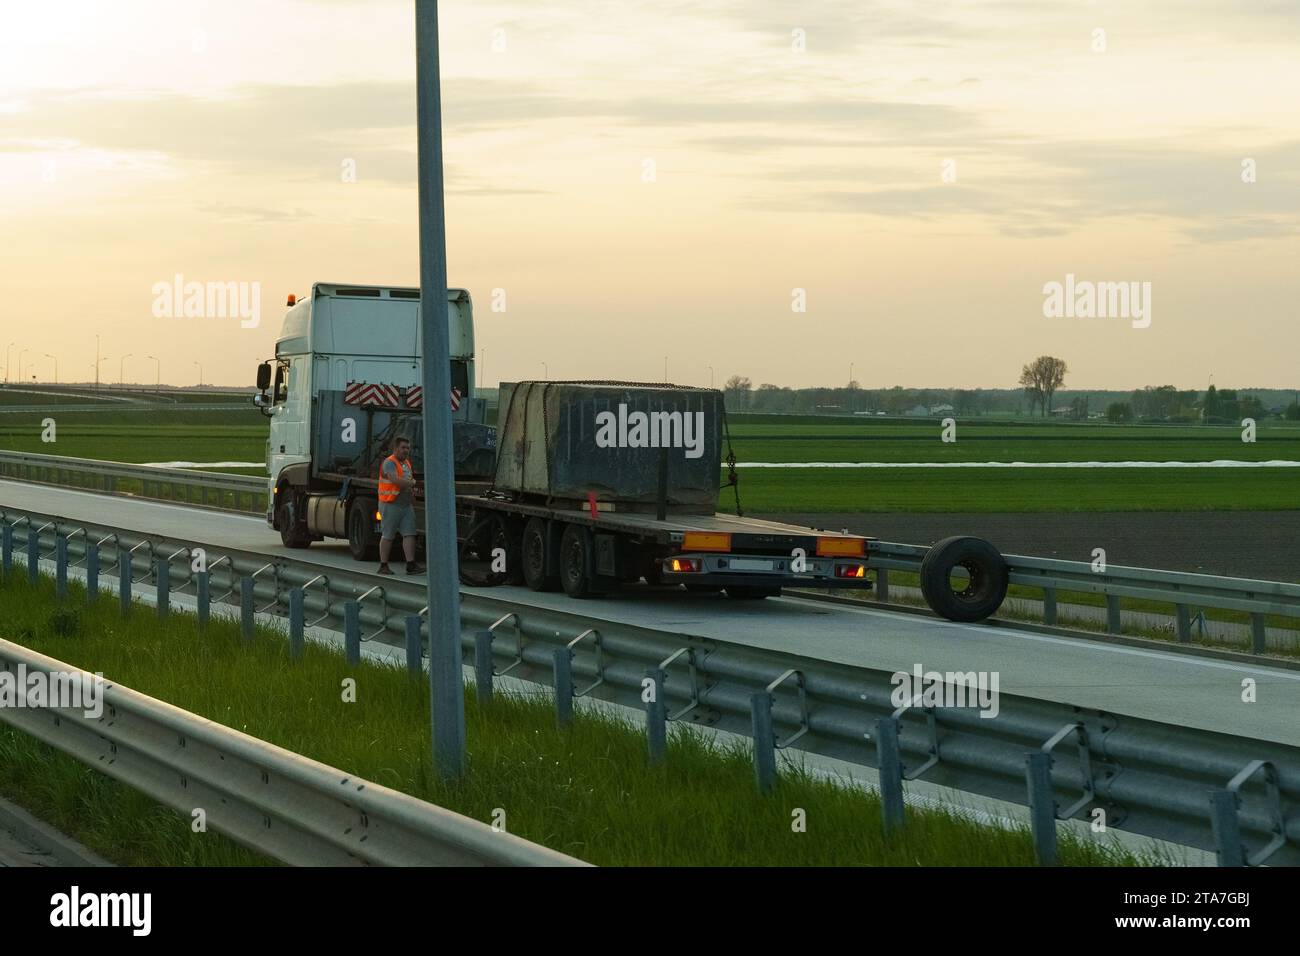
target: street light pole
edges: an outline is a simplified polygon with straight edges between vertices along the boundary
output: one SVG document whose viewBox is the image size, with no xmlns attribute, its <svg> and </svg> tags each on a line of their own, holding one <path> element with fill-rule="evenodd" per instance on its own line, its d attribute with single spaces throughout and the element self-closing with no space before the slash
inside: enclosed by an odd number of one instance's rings
<svg viewBox="0 0 1300 956">
<path fill-rule="evenodd" d="M 443 779 L 457 779 L 465 770 L 465 724 L 452 436 L 450 404 L 450 372 L 438 14 L 437 0 L 415 0 L 418 164 L 417 168 L 420 250 L 422 384 L 424 396 L 423 435 L 425 526 L 433 758 L 436 771 Z"/>
<path fill-rule="evenodd" d="M 155 361 L 156 365 L 156 390 L 160 390 L 160 360 L 156 357 L 150 355 L 146 357 Z"/>
<path fill-rule="evenodd" d="M 710 388 L 712 389 L 714 386 L 714 370 L 713 366 L 708 366 L 709 371 L 710 375 Z"/>
<path fill-rule="evenodd" d="M 10 351 L 12 346 L 17 343 L 11 341 L 6 348 L 5 373 L 5 378 L 6 384 L 10 379 Z"/>
<path fill-rule="evenodd" d="M 45 353 L 45 357 L 48 357 L 52 359 L 54 363 L 54 384 L 58 385 L 58 368 L 57 357 L 50 353 Z"/>
<path fill-rule="evenodd" d="M 96 351 L 95 374 L 95 388 L 97 392 L 99 389 L 99 368 L 101 360 L 100 353 L 100 337 L 97 333 L 96 338 Z"/>
<path fill-rule="evenodd" d="M 201 388 L 203 382 L 203 368 L 201 363 L 196 361 L 192 363 L 198 367 L 199 371 L 199 381 L 198 383 Z"/>
<path fill-rule="evenodd" d="M 127 358 L 132 357 L 133 353 L 127 353 L 120 358 L 119 371 L 119 386 L 124 385 L 124 363 Z"/>
</svg>

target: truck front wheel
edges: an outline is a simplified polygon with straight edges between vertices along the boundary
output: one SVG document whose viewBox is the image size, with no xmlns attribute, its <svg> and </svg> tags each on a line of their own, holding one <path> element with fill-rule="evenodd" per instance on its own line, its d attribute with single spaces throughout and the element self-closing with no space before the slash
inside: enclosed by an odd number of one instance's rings
<svg viewBox="0 0 1300 956">
<path fill-rule="evenodd" d="M 964 623 L 983 620 L 996 612 L 1004 600 L 1008 585 L 1008 571 L 1005 560 L 992 544 L 980 538 L 959 536 L 945 539 L 932 546 L 921 563 L 920 578 L 922 592 L 930 608 L 945 619 Z M 965 575 L 955 575 L 959 567 Z"/>
<path fill-rule="evenodd" d="M 291 549 L 304 549 L 309 547 L 313 539 L 306 526 L 305 520 L 303 520 L 301 498 L 294 496 L 289 486 L 283 486 L 280 497 L 286 498 L 277 509 L 276 523 L 279 529 L 283 545 Z"/>
<path fill-rule="evenodd" d="M 378 558 L 378 538 L 374 526 L 374 517 L 377 507 L 377 503 L 369 499 L 358 498 L 353 500 L 348 512 L 347 525 L 349 548 L 354 558 L 359 561 L 372 561 Z"/>
</svg>

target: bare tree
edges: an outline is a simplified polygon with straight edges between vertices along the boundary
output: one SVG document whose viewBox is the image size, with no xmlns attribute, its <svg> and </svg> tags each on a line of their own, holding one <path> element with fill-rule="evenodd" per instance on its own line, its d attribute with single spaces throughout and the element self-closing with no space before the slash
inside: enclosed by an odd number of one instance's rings
<svg viewBox="0 0 1300 956">
<path fill-rule="evenodd" d="M 1040 356 L 1023 367 L 1019 382 L 1032 402 L 1041 402 L 1044 417 L 1050 414 L 1052 397 L 1063 383 L 1068 367 L 1065 361 L 1051 356 Z"/>
</svg>

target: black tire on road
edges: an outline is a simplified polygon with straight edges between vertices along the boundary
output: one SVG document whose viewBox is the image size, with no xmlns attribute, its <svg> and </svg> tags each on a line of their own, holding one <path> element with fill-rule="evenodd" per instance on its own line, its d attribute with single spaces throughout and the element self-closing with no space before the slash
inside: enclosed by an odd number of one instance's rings
<svg viewBox="0 0 1300 956">
<path fill-rule="evenodd" d="M 374 518 L 377 504 L 374 500 L 362 498 L 354 498 L 349 508 L 347 520 L 348 543 L 353 557 L 360 561 L 372 561 L 378 559 L 379 537 L 374 528 Z"/>
<path fill-rule="evenodd" d="M 928 605 L 937 614 L 951 621 L 972 622 L 983 620 L 996 612 L 1004 600 L 1008 585 L 1008 568 L 1000 552 L 989 542 L 976 537 L 954 536 L 933 545 L 922 561 L 920 572 L 921 589 Z M 959 567 L 964 568 L 970 577 L 962 591 L 954 590 L 951 578 L 954 570 Z"/>
<path fill-rule="evenodd" d="M 285 501 L 278 508 L 277 522 L 284 546 L 291 549 L 304 549 L 309 547 L 313 540 L 312 536 L 308 531 L 304 521 L 298 520 L 296 513 L 291 516 L 290 501 Z M 283 496 L 293 494 L 287 486 L 282 491 Z"/>
<path fill-rule="evenodd" d="M 547 525 L 544 519 L 537 517 L 531 517 L 525 526 L 521 542 L 519 560 L 524 581 L 530 589 L 540 592 L 555 591 L 560 587 L 559 576 L 553 573 L 547 573 L 546 565 L 547 547 Z"/>
<path fill-rule="evenodd" d="M 596 586 L 594 550 L 590 532 L 583 526 L 572 524 L 565 527 L 560 544 L 559 577 L 561 585 L 568 596 L 579 599 L 600 595 L 604 591 Z"/>
</svg>

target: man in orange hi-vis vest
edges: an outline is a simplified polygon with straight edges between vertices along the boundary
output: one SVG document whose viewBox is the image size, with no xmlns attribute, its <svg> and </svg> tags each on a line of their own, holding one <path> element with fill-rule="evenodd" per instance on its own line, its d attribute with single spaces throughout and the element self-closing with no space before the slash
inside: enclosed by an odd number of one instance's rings
<svg viewBox="0 0 1300 956">
<path fill-rule="evenodd" d="M 425 566 L 415 561 L 416 529 L 413 495 L 415 485 L 412 466 L 409 459 L 411 442 L 403 436 L 394 440 L 393 453 L 384 460 L 381 466 L 379 482 L 379 504 L 381 527 L 379 574 L 393 575 L 388 563 L 394 538 L 401 534 L 408 575 L 424 572 Z"/>
</svg>

